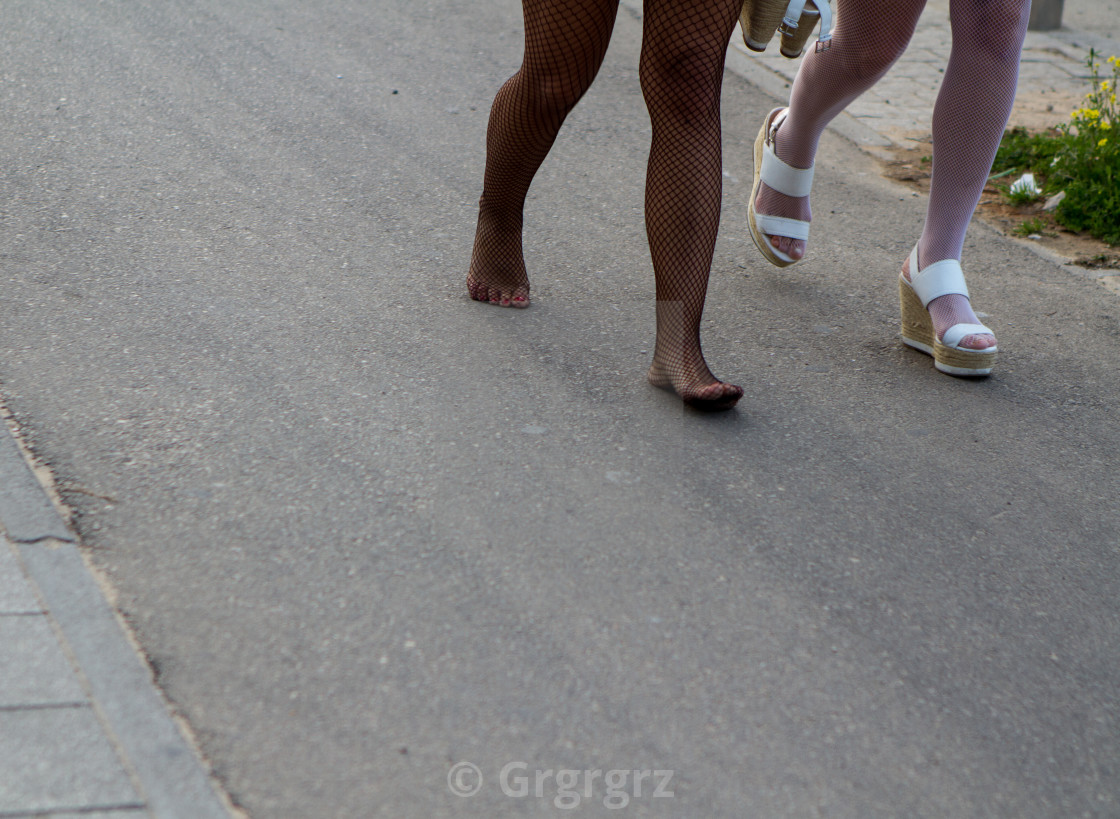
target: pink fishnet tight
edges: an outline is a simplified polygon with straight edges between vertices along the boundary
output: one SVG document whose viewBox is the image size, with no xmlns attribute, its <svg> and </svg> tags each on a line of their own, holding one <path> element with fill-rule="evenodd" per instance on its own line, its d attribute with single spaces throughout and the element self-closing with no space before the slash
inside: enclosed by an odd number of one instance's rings
<svg viewBox="0 0 1120 819">
<path fill-rule="evenodd" d="M 701 352 L 699 329 L 719 219 L 722 181 L 720 102 L 724 55 L 742 0 L 646 0 L 640 78 L 653 132 L 647 172 L 646 223 L 656 281 L 657 333 L 649 380 L 657 386 L 676 391 L 688 403 L 703 409 L 724 409 L 734 405 L 743 390 L 714 378 Z M 487 136 L 487 159 L 477 232 L 467 282 L 471 298 L 505 306 L 529 306 L 529 285 L 521 245 L 523 204 L 532 179 L 551 147 L 564 118 L 589 87 L 604 57 L 617 10 L 617 0 L 523 0 L 526 45 L 523 66 L 500 90 L 493 105 Z"/>
<path fill-rule="evenodd" d="M 1014 101 L 1020 54 L 1029 13 L 1030 0 L 951 0 L 952 51 L 933 113 L 933 174 L 925 224 L 918 244 L 920 264 L 923 268 L 939 260 L 960 259 L 966 230 L 979 200 Z M 882 77 L 906 48 L 926 0 L 838 0 L 832 49 L 804 57 L 791 94 L 790 111 L 775 148 L 780 159 L 795 167 L 811 167 L 821 134 L 833 117 Z M 956 323 L 979 323 L 966 297 L 948 294 L 932 301 L 929 308 L 937 336 Z M 812 218 L 808 200 L 787 197 L 763 186 L 756 205 L 758 212 L 807 220 Z M 777 236 L 776 246 L 797 259 L 804 253 L 804 242 Z M 961 345 L 981 349 L 995 345 L 992 335 L 967 335 Z"/>
</svg>

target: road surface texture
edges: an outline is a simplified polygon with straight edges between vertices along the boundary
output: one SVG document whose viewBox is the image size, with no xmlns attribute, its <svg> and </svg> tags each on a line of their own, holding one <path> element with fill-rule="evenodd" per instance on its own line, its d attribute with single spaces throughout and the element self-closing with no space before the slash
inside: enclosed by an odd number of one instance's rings
<svg viewBox="0 0 1120 819">
<path fill-rule="evenodd" d="M 51 467 L 80 534 L 174 703 L 232 798 L 254 817 L 491 817 L 556 813 L 569 792 L 543 771 L 673 771 L 665 797 L 626 778 L 627 806 L 612 811 L 604 781 L 581 777 L 579 814 L 662 817 L 1056 817 L 1120 815 L 1120 572 L 1119 297 L 977 224 L 964 251 L 975 303 L 998 333 L 1002 355 L 995 376 L 976 383 L 947 377 L 898 342 L 897 270 L 920 231 L 925 200 L 878 176 L 872 160 L 833 136 L 819 155 L 810 260 L 788 271 L 765 265 L 744 226 L 754 132 L 774 100 L 732 76 L 725 87 L 725 211 L 704 324 L 705 349 L 715 372 L 747 388 L 736 412 L 700 416 L 643 382 L 652 347 L 653 284 L 641 215 L 648 123 L 637 83 L 640 20 L 624 10 L 599 81 L 571 117 L 529 196 L 525 235 L 535 303 L 522 312 L 470 302 L 465 289 L 489 100 L 520 60 L 520 6 L 512 0 L 299 3 L 295 0 L 12 0 L 3 8 L 0 389 L 37 455 Z M 470 798 L 452 794 L 447 775 L 463 760 L 479 767 L 483 787 Z M 529 777 L 527 796 L 504 794 L 498 772 L 512 762 Z"/>
</svg>

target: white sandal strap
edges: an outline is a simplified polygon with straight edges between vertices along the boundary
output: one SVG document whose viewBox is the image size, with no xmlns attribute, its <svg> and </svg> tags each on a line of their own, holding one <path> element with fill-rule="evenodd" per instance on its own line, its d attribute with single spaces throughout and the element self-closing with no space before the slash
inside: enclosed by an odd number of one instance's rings
<svg viewBox="0 0 1120 819">
<path fill-rule="evenodd" d="M 832 16 L 830 0 L 814 0 L 814 4 L 817 8 L 821 18 L 819 35 L 818 36 L 818 50 L 829 47 L 831 38 L 832 22 Z M 828 44 L 823 46 L 819 44 Z"/>
<path fill-rule="evenodd" d="M 782 25 L 784 31 L 791 32 L 799 27 L 801 17 L 806 14 L 811 16 L 820 15 L 820 27 L 817 50 L 822 50 L 830 46 L 832 23 L 832 14 L 830 0 L 812 0 L 813 9 L 805 9 L 806 0 L 791 0 L 786 10 Z"/>
<path fill-rule="evenodd" d="M 785 12 L 783 20 L 783 24 L 792 29 L 797 29 L 806 4 L 807 0 L 790 0 Z"/>
<path fill-rule="evenodd" d="M 771 216 L 756 213 L 754 217 L 759 230 L 769 236 L 777 236 L 807 241 L 809 237 L 810 223 L 800 220 L 784 217 Z"/>
<path fill-rule="evenodd" d="M 774 133 L 784 120 L 788 109 L 785 109 L 776 115 L 770 128 L 763 149 L 763 156 L 760 177 L 761 181 L 774 190 L 791 197 L 804 197 L 810 195 L 815 168 L 802 169 L 794 168 L 778 158 L 773 148 Z"/>
<path fill-rule="evenodd" d="M 968 298 L 969 294 L 964 275 L 958 260 L 948 259 L 937 262 L 920 271 L 918 265 L 917 245 L 911 253 L 909 266 L 911 277 L 909 283 L 925 308 L 934 299 L 943 295 L 958 294 Z"/>
<path fill-rule="evenodd" d="M 967 336 L 972 335 L 986 334 L 994 336 L 994 332 L 983 324 L 962 323 L 951 326 L 944 334 L 940 342 L 946 346 L 957 348 L 961 340 Z M 994 352 L 996 348 L 986 348 L 977 352 Z"/>
</svg>

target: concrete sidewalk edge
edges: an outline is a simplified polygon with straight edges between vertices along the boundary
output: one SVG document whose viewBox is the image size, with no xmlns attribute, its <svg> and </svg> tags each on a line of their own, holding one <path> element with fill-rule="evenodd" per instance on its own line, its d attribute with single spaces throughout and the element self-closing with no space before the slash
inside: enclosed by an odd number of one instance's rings
<svg viewBox="0 0 1120 819">
<path fill-rule="evenodd" d="M 154 683 L 148 665 L 134 648 L 123 624 L 106 599 L 99 584 L 81 554 L 77 542 L 25 458 L 10 429 L 0 430 L 0 523 L 15 546 L 29 580 L 56 626 L 112 742 L 137 778 L 148 812 L 159 819 L 227 819 L 236 813 L 211 778 L 198 753 L 176 725 L 166 701 Z"/>
<path fill-rule="evenodd" d="M 215 790 L 204 767 L 172 719 L 164 699 L 152 681 L 148 668 L 138 657 L 74 543 L 47 541 L 17 545 L 22 561 L 59 628 L 88 686 L 94 703 L 139 780 L 149 812 L 161 819 L 227 819 L 231 814 Z"/>
<path fill-rule="evenodd" d="M 26 460 L 16 440 L 6 426 L 0 433 L 0 519 L 9 540 L 18 543 L 30 543 L 49 538 L 66 542 L 74 542 L 74 537 Z"/>
</svg>

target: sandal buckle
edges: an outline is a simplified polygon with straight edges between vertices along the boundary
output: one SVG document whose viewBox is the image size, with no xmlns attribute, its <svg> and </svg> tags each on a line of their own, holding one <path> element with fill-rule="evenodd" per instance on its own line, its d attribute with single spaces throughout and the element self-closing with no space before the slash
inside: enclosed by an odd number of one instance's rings
<svg viewBox="0 0 1120 819">
<path fill-rule="evenodd" d="M 821 53 L 830 49 L 832 45 L 831 36 L 819 39 L 815 45 L 815 53 Z"/>
</svg>

